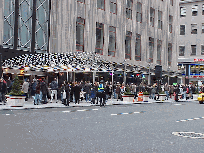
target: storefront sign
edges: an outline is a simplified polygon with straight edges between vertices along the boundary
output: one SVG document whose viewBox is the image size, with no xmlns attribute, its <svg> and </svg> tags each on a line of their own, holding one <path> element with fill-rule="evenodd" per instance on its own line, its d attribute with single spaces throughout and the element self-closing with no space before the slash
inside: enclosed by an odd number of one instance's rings
<svg viewBox="0 0 204 153">
<path fill-rule="evenodd" d="M 195 58 L 194 61 L 195 62 L 204 62 L 204 59 L 199 59 Z"/>
</svg>

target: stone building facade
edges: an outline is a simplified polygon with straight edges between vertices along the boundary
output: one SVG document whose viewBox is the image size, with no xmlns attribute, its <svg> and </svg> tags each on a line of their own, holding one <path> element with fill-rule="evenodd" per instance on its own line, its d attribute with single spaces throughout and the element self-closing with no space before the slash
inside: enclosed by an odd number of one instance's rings
<svg viewBox="0 0 204 153">
<path fill-rule="evenodd" d="M 59 53 L 64 52 L 75 52 L 82 49 L 88 52 L 95 52 L 98 48 L 100 54 L 108 60 L 118 62 L 123 62 L 126 58 L 126 62 L 130 64 L 145 66 L 146 67 L 149 63 L 152 68 L 157 64 L 162 65 L 164 70 L 167 70 L 168 66 L 171 70 L 177 70 L 177 59 L 178 51 L 177 42 L 179 5 L 179 1 L 175 0 L 61 0 L 59 1 L 49 0 L 48 4 L 50 5 L 49 16 L 49 30 L 48 28 L 49 41 L 47 49 L 42 51 L 43 52 Z M 9 0 L 2 0 L 0 8 L 0 13 L 1 17 L 0 22 L 2 28 L 4 25 L 4 2 Z M 3 31 L 1 27 L 0 32 L 0 38 L 2 44 L 3 40 Z M 100 37 L 97 36 L 97 25 L 103 29 L 99 31 Z M 82 25 L 84 29 L 77 33 L 77 25 L 79 30 Z M 116 44 L 111 47 L 110 42 Z M 114 32 L 110 30 L 112 28 L 116 30 Z M 110 53 L 110 49 L 115 55 Z M 38 5 L 39 1 L 40 0 L 36 0 Z M 99 37 L 101 41 L 97 41 Z M 113 41 L 113 35 L 115 36 Z"/>
</svg>

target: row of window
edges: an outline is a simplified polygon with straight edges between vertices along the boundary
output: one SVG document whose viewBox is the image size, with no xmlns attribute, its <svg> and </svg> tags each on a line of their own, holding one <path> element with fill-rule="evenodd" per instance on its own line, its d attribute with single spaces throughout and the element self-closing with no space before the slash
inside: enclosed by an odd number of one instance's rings
<svg viewBox="0 0 204 153">
<path fill-rule="evenodd" d="M 76 50 L 79 51 L 84 51 L 84 30 L 85 20 L 79 17 L 78 16 L 76 23 Z M 99 54 L 103 55 L 104 37 L 104 24 L 97 22 L 96 23 L 96 43 L 95 52 Z M 108 52 L 108 56 L 112 56 L 115 57 L 116 49 L 116 27 L 110 26 L 109 27 L 109 39 Z M 131 52 L 132 52 L 131 48 L 132 32 L 130 31 L 126 31 L 125 44 L 125 58 L 131 60 Z M 141 61 L 141 36 L 140 34 L 136 34 L 135 49 L 135 59 L 133 60 L 140 61 Z M 149 56 L 150 62 L 153 62 L 154 42 L 154 38 L 149 37 Z M 162 40 L 157 40 L 157 64 L 161 64 Z M 169 44 L 168 49 L 168 57 L 169 65 L 171 65 L 172 53 L 172 44 Z"/>
<path fill-rule="evenodd" d="M 197 16 L 198 14 L 198 5 L 193 5 L 192 8 L 191 13 L 192 11 L 192 16 Z M 180 6 L 180 17 L 186 17 L 186 7 L 182 6 L 181 8 Z M 202 4 L 202 15 L 204 15 L 204 4 Z"/>
<path fill-rule="evenodd" d="M 179 56 L 184 56 L 185 52 L 185 46 L 179 46 Z M 197 51 L 196 46 L 197 45 L 191 45 L 191 53 L 192 57 L 194 55 L 196 55 L 196 49 Z M 201 55 L 204 55 L 204 45 L 201 45 Z"/>
<path fill-rule="evenodd" d="M 133 0 L 126 0 L 126 18 L 128 19 L 132 19 L 132 14 Z M 137 2 L 137 6 L 136 21 L 142 23 L 142 4 L 139 2 Z M 117 14 L 117 1 L 115 0 L 109 0 L 110 4 L 110 12 L 114 14 Z M 150 7 L 150 24 L 153 28 L 154 27 L 155 11 L 156 10 Z M 97 8 L 104 10 L 105 10 L 105 0 L 97 0 Z M 162 11 L 158 11 L 158 29 L 162 29 Z M 173 33 L 172 32 L 173 16 L 169 15 L 169 32 Z M 85 2 L 85 0 L 78 0 L 78 2 L 86 3 Z M 173 0 L 171 0 L 170 3 L 173 7 Z"/>
<path fill-rule="evenodd" d="M 197 29 L 198 31 L 197 25 L 198 24 L 191 24 L 191 34 L 197 34 Z M 185 35 L 185 25 L 180 25 L 180 35 Z M 202 28 L 201 33 L 204 33 L 204 23 L 202 23 Z"/>
</svg>

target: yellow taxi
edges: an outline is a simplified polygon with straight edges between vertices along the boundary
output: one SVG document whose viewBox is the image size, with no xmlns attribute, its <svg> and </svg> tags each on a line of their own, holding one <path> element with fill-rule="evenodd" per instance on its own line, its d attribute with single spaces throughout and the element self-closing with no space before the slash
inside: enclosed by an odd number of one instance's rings
<svg viewBox="0 0 204 153">
<path fill-rule="evenodd" d="M 198 100 L 200 104 L 203 104 L 204 98 L 204 93 L 200 93 L 198 96 Z"/>
</svg>

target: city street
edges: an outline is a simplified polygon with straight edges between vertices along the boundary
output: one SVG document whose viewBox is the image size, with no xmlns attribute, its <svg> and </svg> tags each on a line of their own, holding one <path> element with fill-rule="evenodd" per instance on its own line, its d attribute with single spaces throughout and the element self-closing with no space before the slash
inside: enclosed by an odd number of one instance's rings
<svg viewBox="0 0 204 153">
<path fill-rule="evenodd" d="M 204 120 L 200 117 L 204 117 L 204 105 L 201 105 L 196 102 L 182 102 L 178 103 L 173 102 L 169 103 L 164 103 L 121 105 L 114 105 L 103 107 L 94 106 L 90 107 L 77 107 L 63 108 L 41 109 L 13 110 L 0 110 L 0 117 L 1 121 L 0 132 L 1 139 L 0 148 L 0 152 L 13 152 L 17 153 L 24 152 L 30 153 L 41 152 L 55 152 L 66 153 L 71 152 L 75 153 L 90 152 L 136 152 L 140 153 L 153 152 L 159 153 L 164 152 L 187 153 L 195 152 L 196 153 L 204 152 L 203 146 L 204 144 L 203 139 L 196 139 L 176 136 L 171 133 L 176 132 L 189 132 L 204 133 L 203 127 L 204 125 Z"/>
</svg>

